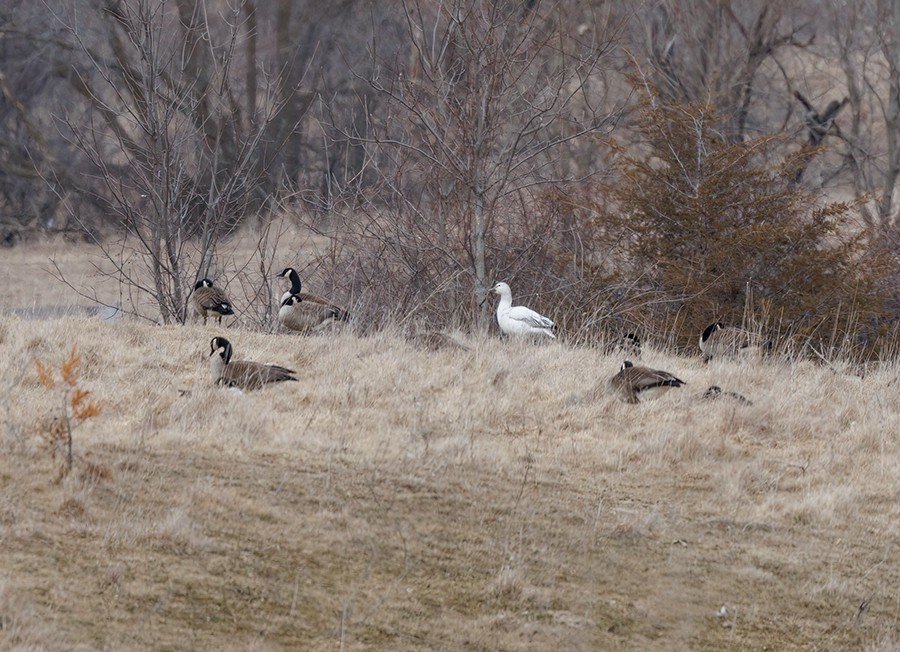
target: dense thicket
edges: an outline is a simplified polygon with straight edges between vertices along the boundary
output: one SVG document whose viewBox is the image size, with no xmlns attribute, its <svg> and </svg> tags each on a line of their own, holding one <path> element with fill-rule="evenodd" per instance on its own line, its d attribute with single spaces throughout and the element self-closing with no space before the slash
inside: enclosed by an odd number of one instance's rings
<svg viewBox="0 0 900 652">
<path fill-rule="evenodd" d="M 711 106 L 661 102 L 657 95 L 648 95 L 642 103 L 634 122 L 641 138 L 636 154 L 623 155 L 615 166 L 616 175 L 597 189 L 611 200 L 605 205 L 588 197 L 585 234 L 588 251 L 612 251 L 619 261 L 612 265 L 604 259 L 583 262 L 583 290 L 590 298 L 612 279 L 622 284 L 628 316 L 649 333 L 667 333 L 681 349 L 694 350 L 698 335 L 710 322 L 721 321 L 764 333 L 777 340 L 808 346 L 821 353 L 877 350 L 889 325 L 890 272 L 897 259 L 871 243 L 855 220 L 855 204 L 841 202 L 823 203 L 795 180 L 803 153 L 780 160 L 776 154 L 781 138 L 759 137 L 736 141 L 722 137 L 731 120 Z"/>
<path fill-rule="evenodd" d="M 894 256 L 900 242 L 895 193 L 900 168 L 900 4 L 855 0 L 721 3 L 716 0 L 660 0 L 635 6 L 598 0 L 549 1 L 407 0 L 272 1 L 163 0 L 12 0 L 0 9 L 0 236 L 6 245 L 47 230 L 91 234 L 101 246 L 127 234 L 127 246 L 103 248 L 123 284 L 152 295 L 165 321 L 183 320 L 186 292 L 196 278 L 213 272 L 239 276 L 242 268 L 221 258 L 217 245 L 249 220 L 263 225 L 272 214 L 289 214 L 332 237 L 334 290 L 361 300 L 373 315 L 386 304 L 436 320 L 488 325 L 486 289 L 495 278 L 510 280 L 517 294 L 551 306 L 566 302 L 576 311 L 559 317 L 584 334 L 620 327 L 660 328 L 659 314 L 679 342 L 711 313 L 734 320 L 751 306 L 795 334 L 827 331 L 829 314 L 846 315 L 865 342 L 887 323 L 865 296 L 891 310 L 896 284 L 878 270 L 858 286 L 820 297 L 817 289 L 856 278 L 848 266 L 877 250 L 879 262 Z M 633 229 L 598 239 L 598 178 L 611 208 L 627 207 Z M 669 145 L 654 143 L 639 101 L 651 87 L 664 123 L 692 133 L 669 133 Z M 265 297 L 263 276 L 241 281 L 252 297 Z M 753 199 L 736 208 L 727 198 L 748 193 Z M 651 174 L 661 166 L 676 174 L 661 181 Z M 781 306 L 793 306 L 803 318 L 785 317 Z M 609 166 L 623 152 L 630 166 Z M 814 269 L 831 267 L 831 280 Z M 617 231 L 614 219 L 600 230 Z"/>
</svg>

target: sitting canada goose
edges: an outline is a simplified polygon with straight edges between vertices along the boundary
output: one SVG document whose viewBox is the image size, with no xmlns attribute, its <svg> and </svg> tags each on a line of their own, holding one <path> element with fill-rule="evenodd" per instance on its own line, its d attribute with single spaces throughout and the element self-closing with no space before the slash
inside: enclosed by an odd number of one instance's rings
<svg viewBox="0 0 900 652">
<path fill-rule="evenodd" d="M 289 369 L 275 365 L 270 365 L 249 361 L 232 360 L 233 349 L 231 343 L 223 337 L 215 337 L 211 339 L 210 367 L 214 383 L 246 390 L 257 389 L 268 383 L 288 381 L 296 381 L 295 372 Z"/>
<path fill-rule="evenodd" d="M 319 329 L 337 321 L 347 321 L 349 317 L 349 312 L 325 298 L 314 294 L 301 292 L 302 284 L 299 275 L 294 268 L 286 268 L 277 276 L 281 278 L 289 278 L 292 287 L 282 295 L 279 310 L 279 322 L 287 328 L 303 332 Z"/>
<path fill-rule="evenodd" d="M 611 389 L 619 394 L 622 399 L 629 403 L 637 403 L 641 401 L 658 397 L 670 389 L 680 387 L 686 383 L 668 372 L 652 369 L 642 366 L 634 366 L 631 361 L 626 360 L 617 374 L 609 381 Z"/>
<path fill-rule="evenodd" d="M 221 324 L 222 316 L 234 314 L 230 300 L 222 289 L 214 286 L 210 279 L 204 278 L 196 283 L 193 290 L 192 299 L 194 307 L 194 315 L 202 316 L 205 325 L 209 316 L 217 317 L 217 323 Z"/>
<path fill-rule="evenodd" d="M 772 346 L 771 342 L 763 342 L 759 335 L 743 329 L 731 326 L 726 326 L 719 321 L 706 327 L 699 340 L 699 347 L 703 353 L 704 361 L 707 362 L 714 357 L 732 357 L 757 353 L 763 348 L 768 349 Z"/>
<path fill-rule="evenodd" d="M 723 391 L 720 386 L 713 385 L 706 390 L 702 396 L 703 399 L 716 400 L 721 398 L 725 398 L 733 400 L 743 405 L 753 406 L 751 401 L 742 395 L 731 391 Z"/>
<path fill-rule="evenodd" d="M 337 307 L 330 304 L 317 302 L 305 294 L 294 294 L 288 296 L 281 305 L 278 315 L 278 320 L 285 328 L 305 333 L 318 331 L 338 321 L 347 321 L 348 313 Z"/>
<path fill-rule="evenodd" d="M 501 296 L 497 308 L 497 319 L 501 332 L 506 336 L 537 335 L 542 334 L 555 339 L 552 329 L 554 325 L 553 321 L 529 308 L 522 306 L 512 306 L 512 299 L 511 290 L 508 284 L 504 282 L 498 282 L 490 291 Z"/>
</svg>

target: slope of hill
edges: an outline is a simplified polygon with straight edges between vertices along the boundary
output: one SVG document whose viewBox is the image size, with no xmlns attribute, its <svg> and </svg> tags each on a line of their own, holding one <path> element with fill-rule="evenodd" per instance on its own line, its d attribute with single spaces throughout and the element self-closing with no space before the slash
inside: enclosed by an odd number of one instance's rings
<svg viewBox="0 0 900 652">
<path fill-rule="evenodd" d="M 646 351 L 643 362 L 677 373 L 689 385 L 655 402 L 632 406 L 610 397 L 604 383 L 621 365 L 621 357 L 559 343 L 524 346 L 492 339 L 469 339 L 472 349 L 423 350 L 391 333 L 362 338 L 350 333 L 308 338 L 203 326 L 169 327 L 78 318 L 44 322 L 0 319 L 0 473 L 5 498 L 0 508 L 0 647 L 38 649 L 474 649 L 478 650 L 599 649 L 894 649 L 900 639 L 897 605 L 900 485 L 900 369 L 894 362 L 858 376 L 848 365 L 818 366 L 781 360 L 710 363 Z M 85 479 L 79 468 L 56 484 L 58 466 L 41 438 L 60 411 L 60 396 L 38 382 L 33 359 L 57 367 L 75 345 L 82 361 L 81 385 L 103 403 L 103 412 L 74 431 L 75 451 L 110 472 L 108 480 Z M 246 394 L 211 386 L 206 365 L 210 337 L 227 334 L 239 357 L 296 368 L 300 380 Z M 699 398 L 712 383 L 752 399 L 753 406 Z"/>
</svg>

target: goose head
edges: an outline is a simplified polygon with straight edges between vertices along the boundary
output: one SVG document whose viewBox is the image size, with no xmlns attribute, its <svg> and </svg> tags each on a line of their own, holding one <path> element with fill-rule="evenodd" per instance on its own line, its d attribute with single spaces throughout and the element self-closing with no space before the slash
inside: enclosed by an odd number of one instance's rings
<svg viewBox="0 0 900 652">
<path fill-rule="evenodd" d="M 288 267 L 276 276 L 280 278 L 288 278 L 291 283 L 291 293 L 295 294 L 300 292 L 302 287 L 301 281 L 298 273 L 294 268 Z"/>
<path fill-rule="evenodd" d="M 291 294 L 282 302 L 281 306 L 284 307 L 296 305 L 300 304 L 303 298 L 296 294 Z"/>
<path fill-rule="evenodd" d="M 210 356 L 219 355 L 225 365 L 226 365 L 230 362 L 233 352 L 232 346 L 228 340 L 223 337 L 215 337 L 210 340 L 211 351 Z"/>
<path fill-rule="evenodd" d="M 500 295 L 511 294 L 511 290 L 509 285 L 504 282 L 497 282 L 491 290 L 492 293 Z"/>
<path fill-rule="evenodd" d="M 715 332 L 724 328 L 724 324 L 720 322 L 715 322 L 706 327 L 702 334 L 701 338 L 701 342 L 706 342 Z"/>
</svg>

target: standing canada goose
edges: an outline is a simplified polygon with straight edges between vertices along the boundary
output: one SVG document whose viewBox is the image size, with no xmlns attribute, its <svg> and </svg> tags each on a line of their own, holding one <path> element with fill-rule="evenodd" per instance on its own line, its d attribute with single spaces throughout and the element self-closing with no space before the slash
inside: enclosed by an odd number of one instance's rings
<svg viewBox="0 0 900 652">
<path fill-rule="evenodd" d="M 771 342 L 763 342 L 759 335 L 743 329 L 731 326 L 726 326 L 720 322 L 715 322 L 706 327 L 699 340 L 699 347 L 703 353 L 704 361 L 707 362 L 714 357 L 734 357 L 740 355 L 751 355 L 757 353 L 764 348 L 771 349 Z"/>
<path fill-rule="evenodd" d="M 277 276 L 281 278 L 288 278 L 291 283 L 291 289 L 282 295 L 278 317 L 280 323 L 288 329 L 304 332 L 315 331 L 338 321 L 347 321 L 349 317 L 349 312 L 325 298 L 314 294 L 301 292 L 302 284 L 299 275 L 294 268 L 286 268 Z"/>
<path fill-rule="evenodd" d="M 294 371 L 277 365 L 270 365 L 249 361 L 232 360 L 233 349 L 231 343 L 223 337 L 215 337 L 211 339 L 210 367 L 214 383 L 246 390 L 257 389 L 268 383 L 288 381 L 297 381 Z"/>
<path fill-rule="evenodd" d="M 219 325 L 223 316 L 234 314 L 230 300 L 222 289 L 214 286 L 210 279 L 204 278 L 196 283 L 192 296 L 195 315 L 202 316 L 205 325 L 209 316 L 216 317 Z"/>
<path fill-rule="evenodd" d="M 629 403 L 637 403 L 644 400 L 655 398 L 673 388 L 680 387 L 687 384 L 668 372 L 652 369 L 642 366 L 634 366 L 631 361 L 625 360 L 619 372 L 609 381 L 611 389 L 619 394 L 622 399 Z"/>
<path fill-rule="evenodd" d="M 542 334 L 555 339 L 552 329 L 555 322 L 524 306 L 512 306 L 512 299 L 511 290 L 508 284 L 504 282 L 498 282 L 490 291 L 501 296 L 497 308 L 497 319 L 501 332 L 507 336 L 534 335 Z"/>
<path fill-rule="evenodd" d="M 702 396 L 703 399 L 715 400 L 725 398 L 733 400 L 743 405 L 753 406 L 751 401 L 742 395 L 731 391 L 723 391 L 720 386 L 713 385 L 706 390 Z"/>
</svg>

